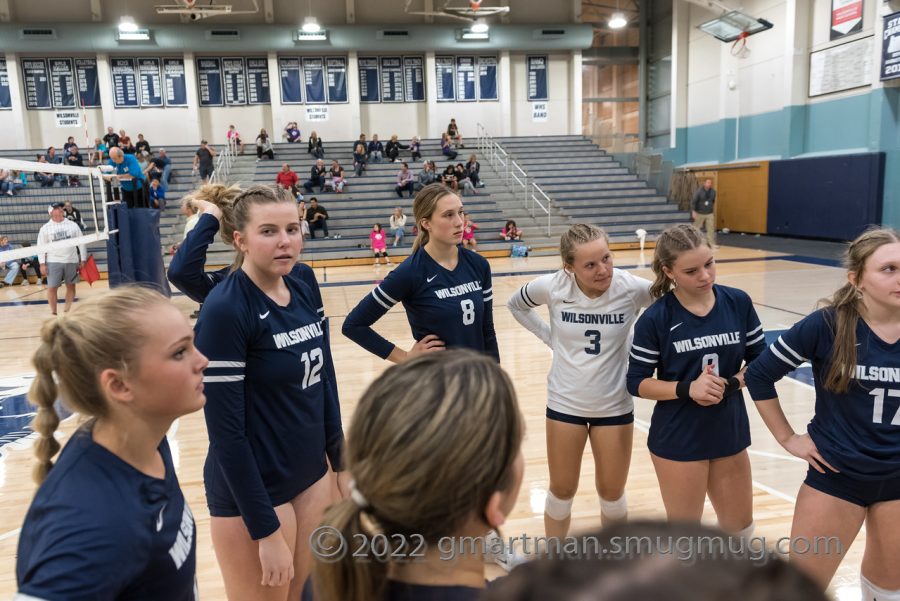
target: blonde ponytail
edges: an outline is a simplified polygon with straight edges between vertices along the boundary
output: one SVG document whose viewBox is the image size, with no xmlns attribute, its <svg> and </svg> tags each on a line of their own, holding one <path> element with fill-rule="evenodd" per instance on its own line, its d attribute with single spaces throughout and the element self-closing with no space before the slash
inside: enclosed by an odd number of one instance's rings
<svg viewBox="0 0 900 601">
<path fill-rule="evenodd" d="M 29 391 L 29 398 L 37 407 L 37 413 L 31 425 L 39 437 L 35 444 L 36 461 L 33 469 L 32 476 L 36 484 L 42 484 L 53 465 L 52 458 L 60 451 L 60 446 L 54 436 L 60 420 L 54 406 L 57 395 L 57 387 L 53 377 L 52 349 L 59 329 L 58 321 L 50 320 L 44 324 L 41 330 L 41 344 L 32 359 L 36 374 Z"/>
<path fill-rule="evenodd" d="M 674 283 L 665 273 L 664 268 L 671 270 L 679 255 L 683 252 L 697 248 L 708 243 L 699 230 L 689 224 L 679 224 L 668 228 L 661 233 L 657 239 L 651 268 L 656 278 L 650 286 L 650 294 L 653 299 L 657 299 L 663 296 L 673 288 Z"/>
</svg>

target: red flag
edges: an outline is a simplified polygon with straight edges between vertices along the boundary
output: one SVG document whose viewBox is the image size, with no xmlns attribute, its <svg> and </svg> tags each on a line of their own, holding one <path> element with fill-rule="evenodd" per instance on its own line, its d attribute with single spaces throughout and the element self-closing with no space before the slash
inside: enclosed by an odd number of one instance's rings
<svg viewBox="0 0 900 601">
<path fill-rule="evenodd" d="M 79 272 L 80 277 L 90 285 L 94 282 L 100 279 L 100 274 L 93 256 L 91 254 L 83 264 Z"/>
</svg>

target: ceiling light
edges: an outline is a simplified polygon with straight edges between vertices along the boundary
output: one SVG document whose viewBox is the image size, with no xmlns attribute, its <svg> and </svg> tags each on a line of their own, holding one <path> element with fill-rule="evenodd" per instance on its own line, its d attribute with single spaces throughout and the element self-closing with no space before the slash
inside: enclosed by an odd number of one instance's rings
<svg viewBox="0 0 900 601">
<path fill-rule="evenodd" d="M 136 28 L 135 31 L 121 31 L 116 32 L 116 41 L 149 41 L 151 36 L 150 34 L 150 30 L 145 28 Z"/>
<path fill-rule="evenodd" d="M 307 16 L 304 20 L 301 30 L 307 33 L 315 33 L 320 31 L 321 27 L 318 23 L 316 18 L 311 16 Z"/>
<path fill-rule="evenodd" d="M 120 21 L 118 28 L 120 32 L 133 32 L 137 31 L 138 27 L 133 17 L 127 16 L 123 16 Z"/>
<path fill-rule="evenodd" d="M 614 12 L 611 16 L 608 22 L 609 28 L 614 29 L 620 29 L 624 28 L 627 24 L 627 19 L 623 12 Z"/>
<path fill-rule="evenodd" d="M 470 31 L 474 33 L 486 33 L 489 29 L 489 25 L 482 19 L 478 19 L 470 28 Z"/>
</svg>

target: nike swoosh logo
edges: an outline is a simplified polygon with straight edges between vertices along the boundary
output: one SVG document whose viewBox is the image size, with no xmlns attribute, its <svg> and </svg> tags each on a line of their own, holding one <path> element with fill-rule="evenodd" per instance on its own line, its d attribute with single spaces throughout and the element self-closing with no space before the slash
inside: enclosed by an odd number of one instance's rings
<svg viewBox="0 0 900 601">
<path fill-rule="evenodd" d="M 563 300 L 563 303 L 567 304 L 571 304 L 576 302 L 573 300 Z"/>
<path fill-rule="evenodd" d="M 268 311 L 263 314 L 259 314 L 259 318 L 264 320 L 265 319 L 269 316 L 270 312 L 271 311 Z"/>
<path fill-rule="evenodd" d="M 681 322 L 670 328 L 670 331 L 673 331 L 677 328 L 683 324 L 683 322 Z"/>
<path fill-rule="evenodd" d="M 163 519 L 164 512 L 166 507 L 164 503 L 158 515 L 156 522 L 156 532 L 160 532 L 164 524 Z"/>
<path fill-rule="evenodd" d="M 426 278 L 426 281 L 430 283 L 433 280 L 437 277 L 436 275 L 429 278 Z"/>
</svg>

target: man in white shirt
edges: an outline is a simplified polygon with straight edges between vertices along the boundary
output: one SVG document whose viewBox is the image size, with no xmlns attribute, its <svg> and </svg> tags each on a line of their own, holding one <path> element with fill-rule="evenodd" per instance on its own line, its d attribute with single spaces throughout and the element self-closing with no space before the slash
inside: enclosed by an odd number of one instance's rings
<svg viewBox="0 0 900 601">
<path fill-rule="evenodd" d="M 48 287 L 48 299 L 52 315 L 57 315 L 58 289 L 63 282 L 66 286 L 65 313 L 70 310 L 75 298 L 76 278 L 86 256 L 86 249 L 84 245 L 54 248 L 39 254 L 41 275 L 47 277 Z M 37 240 L 38 247 L 55 241 L 82 237 L 82 231 L 75 223 L 65 218 L 64 202 L 52 202 L 48 209 L 50 220 L 40 228 Z"/>
</svg>

